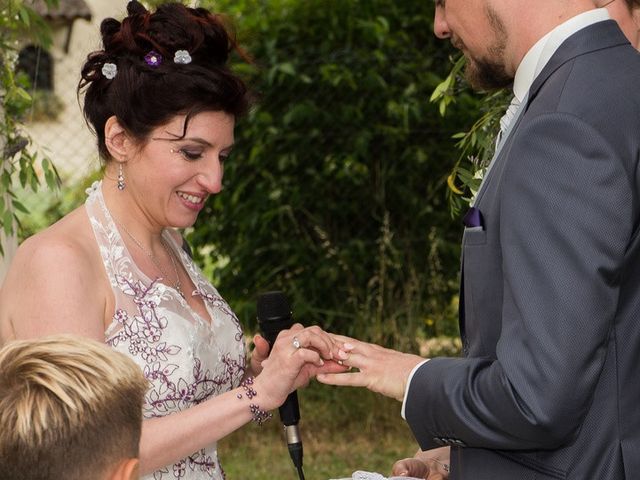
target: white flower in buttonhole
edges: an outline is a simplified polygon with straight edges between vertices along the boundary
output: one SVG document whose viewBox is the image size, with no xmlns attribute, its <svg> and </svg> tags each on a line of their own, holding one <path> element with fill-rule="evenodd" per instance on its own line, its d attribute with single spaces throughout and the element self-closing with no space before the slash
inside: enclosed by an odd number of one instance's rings
<svg viewBox="0 0 640 480">
<path fill-rule="evenodd" d="M 471 195 L 470 200 L 470 205 L 473 205 L 475 201 L 478 192 L 483 178 L 486 173 L 487 169 L 487 167 L 479 167 L 474 174 L 473 178 L 476 179 L 480 180 L 476 189 L 472 188 L 470 188 Z"/>
</svg>

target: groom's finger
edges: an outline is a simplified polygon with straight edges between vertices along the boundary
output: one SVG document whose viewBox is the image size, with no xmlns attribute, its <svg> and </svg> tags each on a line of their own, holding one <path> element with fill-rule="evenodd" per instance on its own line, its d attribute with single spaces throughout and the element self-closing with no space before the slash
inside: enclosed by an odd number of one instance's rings
<svg viewBox="0 0 640 480">
<path fill-rule="evenodd" d="M 340 351 L 338 354 L 338 360 L 341 364 L 349 367 L 353 367 L 362 370 L 366 365 L 368 357 L 358 352 L 348 352 Z"/>
<path fill-rule="evenodd" d="M 360 342 L 357 340 L 343 335 L 332 333 L 328 334 L 336 340 L 343 343 L 351 343 Z"/>
<path fill-rule="evenodd" d="M 331 360 L 325 360 L 325 365 L 317 368 L 316 374 L 327 373 L 342 373 L 350 371 L 350 367 L 343 365 Z"/>
<path fill-rule="evenodd" d="M 339 386 L 346 386 L 361 387 L 366 386 L 363 375 L 359 372 L 352 373 L 324 374 L 320 374 L 316 377 L 318 381 L 325 384 Z"/>
</svg>

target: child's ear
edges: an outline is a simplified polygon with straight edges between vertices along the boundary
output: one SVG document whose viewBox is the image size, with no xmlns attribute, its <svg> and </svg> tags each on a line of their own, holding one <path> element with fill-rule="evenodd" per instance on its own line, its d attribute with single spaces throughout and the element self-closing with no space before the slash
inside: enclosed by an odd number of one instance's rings
<svg viewBox="0 0 640 480">
<path fill-rule="evenodd" d="M 119 462 L 112 474 L 107 480 L 139 480 L 139 458 L 127 458 L 129 459 L 124 459 Z"/>
</svg>

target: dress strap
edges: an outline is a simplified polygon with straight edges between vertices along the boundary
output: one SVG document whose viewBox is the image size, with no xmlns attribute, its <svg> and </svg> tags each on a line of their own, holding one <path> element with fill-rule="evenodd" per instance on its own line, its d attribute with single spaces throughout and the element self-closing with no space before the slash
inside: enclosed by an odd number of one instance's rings
<svg viewBox="0 0 640 480">
<path fill-rule="evenodd" d="M 86 192 L 88 195 L 84 205 L 93 231 L 95 236 L 106 272 L 112 287 L 117 287 L 116 272 L 116 268 L 112 261 L 113 257 L 112 252 L 114 248 L 123 252 L 122 247 L 124 247 L 122 240 L 110 216 L 103 199 L 102 190 L 102 181 L 96 181 L 92 185 Z"/>
</svg>

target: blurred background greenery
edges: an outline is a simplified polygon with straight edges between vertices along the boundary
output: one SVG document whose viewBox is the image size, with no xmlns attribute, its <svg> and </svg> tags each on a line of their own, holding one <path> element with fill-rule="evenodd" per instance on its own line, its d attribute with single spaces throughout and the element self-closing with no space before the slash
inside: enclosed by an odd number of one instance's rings
<svg viewBox="0 0 640 480">
<path fill-rule="evenodd" d="M 463 164 L 479 145 L 488 145 L 496 119 L 495 104 L 461 86 L 458 69 L 446 80 L 454 64 L 450 44 L 437 40 L 432 33 L 434 3 L 409 0 L 202 0 L 197 4 L 226 14 L 242 46 L 254 60 L 250 65 L 237 57 L 233 62 L 258 95 L 258 102 L 248 117 L 238 123 L 233 157 L 225 166 L 225 191 L 210 200 L 194 227 L 185 232 L 200 265 L 236 311 L 248 334 L 255 332 L 255 296 L 262 291 L 281 289 L 289 295 L 297 321 L 427 356 L 459 354 L 457 299 L 461 231 L 459 215 L 467 190 L 453 199 L 447 181 L 454 168 L 467 172 Z M 413 454 L 417 446 L 399 414 L 400 404 L 363 391 L 323 387 L 314 383 L 300 394 L 307 480 L 349 476 L 356 468 L 388 473 L 395 459 Z M 221 442 L 222 460 L 229 478 L 248 479 L 296 478 L 277 420 L 261 428 L 247 427 Z M 21 239 L 36 232 L 84 202 L 84 189 L 101 174 L 97 172 L 78 181 L 64 183 L 61 189 L 19 190 L 18 198 L 31 213 L 21 216 Z M 489 110 L 490 116 L 462 145 L 458 132 L 467 130 Z M 440 84 L 439 104 L 428 101 Z"/>
</svg>

